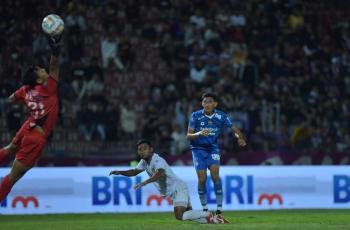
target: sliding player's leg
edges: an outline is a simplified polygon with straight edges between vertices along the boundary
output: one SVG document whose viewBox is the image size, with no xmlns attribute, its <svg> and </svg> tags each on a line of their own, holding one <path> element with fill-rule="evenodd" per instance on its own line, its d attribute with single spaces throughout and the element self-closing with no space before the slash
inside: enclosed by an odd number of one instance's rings
<svg viewBox="0 0 350 230">
<path fill-rule="evenodd" d="M 4 164 L 7 160 L 8 158 L 12 156 L 18 151 L 18 147 L 12 143 L 10 143 L 10 144 L 6 146 L 1 149 L 0 150 L 0 165 Z"/>
<path fill-rule="evenodd" d="M 29 126 L 29 122 L 27 121 L 26 121 L 17 132 L 15 136 L 12 140 L 10 144 L 0 150 L 0 165 L 4 164 L 10 156 L 16 154 L 19 149 L 19 148 L 24 137 L 29 131 L 28 130 Z"/>
<path fill-rule="evenodd" d="M 214 223 L 214 217 L 213 213 L 207 212 L 209 211 L 191 210 L 187 210 L 186 212 L 187 207 L 183 206 L 175 206 L 174 208 L 174 212 L 176 219 L 181 220 L 189 220 L 204 224 L 213 223 Z"/>
<path fill-rule="evenodd" d="M 0 203 L 6 197 L 11 190 L 14 184 L 30 169 L 34 166 L 40 157 L 46 142 L 45 136 L 41 133 L 34 129 L 24 135 L 19 148 L 20 148 L 16 155 L 16 158 L 11 169 L 10 173 L 6 176 L 3 179 L 0 186 Z"/>
<path fill-rule="evenodd" d="M 214 215 L 208 211 L 204 211 L 192 210 L 190 199 L 188 192 L 187 185 L 182 185 L 184 186 L 179 185 L 179 187 L 175 193 L 172 198 L 174 207 L 174 212 L 176 219 L 181 220 L 189 220 L 205 224 L 210 223 L 214 223 Z"/>
<path fill-rule="evenodd" d="M 0 185 L 0 202 L 2 202 L 6 197 L 11 190 L 14 184 L 31 168 L 24 165 L 24 164 L 17 160 L 15 160 L 11 169 L 10 173 L 4 177 Z"/>
</svg>

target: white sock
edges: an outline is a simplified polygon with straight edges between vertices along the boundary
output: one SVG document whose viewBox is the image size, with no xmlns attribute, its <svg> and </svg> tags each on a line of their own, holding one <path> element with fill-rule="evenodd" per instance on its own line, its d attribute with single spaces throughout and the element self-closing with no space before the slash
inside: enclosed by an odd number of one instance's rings
<svg viewBox="0 0 350 230">
<path fill-rule="evenodd" d="M 190 210 L 185 212 L 184 211 L 182 219 L 185 220 L 190 220 L 201 223 L 207 223 L 207 221 L 206 217 L 209 216 L 210 212 L 194 210 Z"/>
</svg>

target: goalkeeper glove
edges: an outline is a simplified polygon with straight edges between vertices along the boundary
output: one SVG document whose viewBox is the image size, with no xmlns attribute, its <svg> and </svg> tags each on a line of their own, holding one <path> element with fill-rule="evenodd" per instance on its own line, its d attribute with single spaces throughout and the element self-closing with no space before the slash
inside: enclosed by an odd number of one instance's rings
<svg viewBox="0 0 350 230">
<path fill-rule="evenodd" d="M 60 44 L 61 46 L 60 42 L 62 37 L 62 35 L 57 35 L 55 36 L 48 36 L 48 42 L 52 52 L 52 55 L 57 56 L 59 56 L 60 52 Z"/>
</svg>

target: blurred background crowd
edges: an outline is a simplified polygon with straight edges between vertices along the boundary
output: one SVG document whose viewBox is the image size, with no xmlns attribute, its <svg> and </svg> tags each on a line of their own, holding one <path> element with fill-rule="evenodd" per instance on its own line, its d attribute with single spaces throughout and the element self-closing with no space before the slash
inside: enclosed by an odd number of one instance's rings
<svg viewBox="0 0 350 230">
<path fill-rule="evenodd" d="M 152 140 L 156 151 L 161 153 L 173 164 L 191 164 L 191 156 L 186 138 L 188 118 L 193 110 L 201 109 L 200 96 L 205 91 L 218 93 L 220 99 L 219 108 L 227 112 L 235 124 L 247 135 L 248 147 L 241 150 L 230 133 L 226 132 L 219 141 L 223 151 L 223 164 L 350 164 L 350 18 L 347 1 L 255 0 L 128 0 L 122 1 L 100 0 L 54 0 L 36 1 L 2 0 L 0 7 L 0 144 L 7 145 L 27 115 L 23 106 L 7 104 L 6 99 L 20 84 L 21 74 L 26 67 L 33 63 L 48 67 L 49 49 L 45 36 L 41 29 L 41 20 L 49 13 L 57 13 L 65 20 L 65 28 L 61 59 L 60 106 L 60 119 L 39 165 L 106 165 L 125 164 L 136 158 L 135 143 L 138 138 L 145 137 Z"/>
</svg>

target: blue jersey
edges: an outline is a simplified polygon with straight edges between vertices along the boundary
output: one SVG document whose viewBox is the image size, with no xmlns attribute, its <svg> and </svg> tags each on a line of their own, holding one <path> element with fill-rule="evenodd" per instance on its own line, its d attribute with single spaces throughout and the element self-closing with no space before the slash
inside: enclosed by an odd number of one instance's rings
<svg viewBox="0 0 350 230">
<path fill-rule="evenodd" d="M 219 110 L 215 110 L 211 116 L 205 115 L 204 110 L 202 109 L 192 113 L 189 123 L 188 127 L 194 129 L 195 133 L 203 129 L 209 130 L 209 136 L 200 136 L 195 139 L 190 141 L 190 149 L 198 149 L 215 150 L 219 150 L 218 142 L 218 138 L 223 127 L 225 126 L 231 128 L 233 124 L 229 117 L 224 112 Z"/>
</svg>

